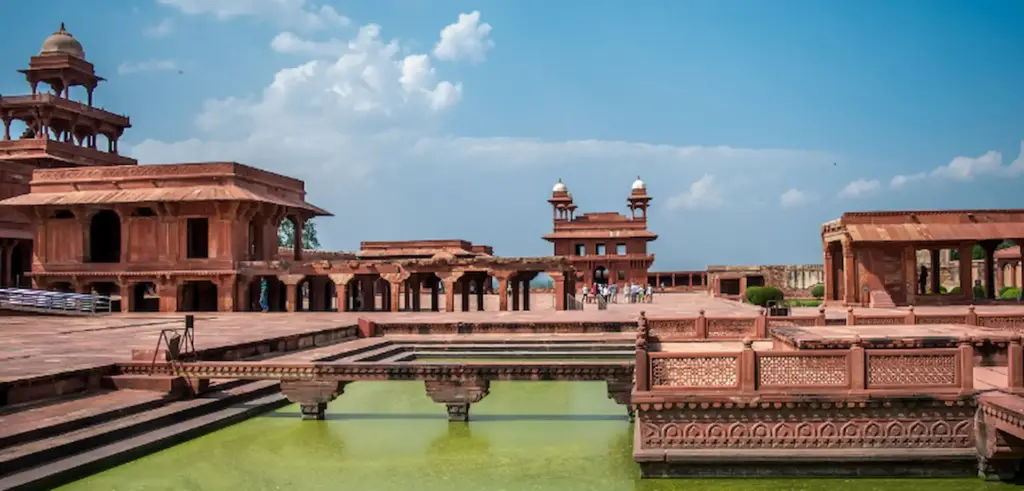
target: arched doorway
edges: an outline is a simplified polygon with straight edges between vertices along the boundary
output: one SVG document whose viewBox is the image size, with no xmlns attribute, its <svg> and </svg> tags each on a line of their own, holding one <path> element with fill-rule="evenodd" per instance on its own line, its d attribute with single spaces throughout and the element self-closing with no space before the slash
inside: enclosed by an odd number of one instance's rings
<svg viewBox="0 0 1024 491">
<path fill-rule="evenodd" d="M 268 312 L 286 312 L 287 288 L 276 276 L 269 275 L 267 276 L 258 276 L 253 278 L 249 285 L 249 305 L 243 310 L 258 312 L 261 310 L 260 303 L 260 298 L 263 280 L 266 280 L 267 294 Z"/>
<path fill-rule="evenodd" d="M 593 270 L 593 281 L 595 284 L 606 285 L 608 284 L 609 276 L 608 271 L 604 266 L 599 266 Z"/>
<path fill-rule="evenodd" d="M 102 210 L 94 215 L 90 221 L 89 234 L 89 262 L 96 263 L 120 263 L 121 251 L 121 225 L 119 216 L 114 210 Z"/>
</svg>

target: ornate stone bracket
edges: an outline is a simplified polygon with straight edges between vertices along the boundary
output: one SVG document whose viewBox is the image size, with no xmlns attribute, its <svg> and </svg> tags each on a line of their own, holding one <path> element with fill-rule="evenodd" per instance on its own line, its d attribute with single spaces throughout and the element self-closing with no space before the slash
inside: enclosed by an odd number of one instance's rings
<svg viewBox="0 0 1024 491">
<path fill-rule="evenodd" d="M 446 404 L 449 421 L 468 421 L 470 405 L 478 402 L 489 394 L 489 380 L 441 381 L 426 380 L 425 385 L 427 394 L 434 402 Z"/>
<path fill-rule="evenodd" d="M 327 381 L 281 381 L 281 392 L 292 402 L 300 405 L 302 420 L 320 420 L 324 419 L 327 404 L 342 394 L 345 386 L 349 382 Z"/>
<path fill-rule="evenodd" d="M 607 388 L 608 398 L 613 400 L 617 403 L 626 406 L 627 414 L 630 422 L 635 421 L 635 411 L 631 403 L 631 394 L 633 387 L 633 380 L 609 380 L 606 382 Z"/>
</svg>

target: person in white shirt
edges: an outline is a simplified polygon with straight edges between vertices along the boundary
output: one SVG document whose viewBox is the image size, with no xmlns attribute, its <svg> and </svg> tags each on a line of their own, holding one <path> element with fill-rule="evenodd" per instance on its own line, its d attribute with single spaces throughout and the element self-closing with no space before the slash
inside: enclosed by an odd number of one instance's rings
<svg viewBox="0 0 1024 491">
<path fill-rule="evenodd" d="M 585 285 L 583 285 L 582 290 L 583 301 L 586 303 L 589 303 L 588 294 L 588 287 Z"/>
<path fill-rule="evenodd" d="M 646 286 L 645 295 L 645 299 L 647 303 L 651 303 L 653 302 L 653 298 L 652 294 L 653 292 L 650 284 L 649 284 L 647 285 Z"/>
</svg>

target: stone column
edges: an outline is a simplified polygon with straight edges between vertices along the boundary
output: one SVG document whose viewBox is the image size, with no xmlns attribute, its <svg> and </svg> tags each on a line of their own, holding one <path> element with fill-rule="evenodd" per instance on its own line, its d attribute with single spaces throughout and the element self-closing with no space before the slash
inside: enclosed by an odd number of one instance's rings
<svg viewBox="0 0 1024 491">
<path fill-rule="evenodd" d="M 984 274 L 985 296 L 989 299 L 995 299 L 1000 286 L 996 283 L 995 266 L 995 259 L 994 254 L 1000 241 L 990 240 L 981 242 L 984 253 Z"/>
<path fill-rule="evenodd" d="M 421 308 L 421 290 L 423 278 L 421 275 L 415 275 L 409 282 L 409 286 L 411 291 L 412 303 L 412 311 L 419 312 Z"/>
<path fill-rule="evenodd" d="M 0 280 L 0 286 L 5 287 L 9 287 L 13 286 L 13 253 L 15 248 L 16 242 L 12 241 L 3 245 L 2 252 L 2 260 L 3 262 L 0 268 L 3 272 L 3 276 Z"/>
<path fill-rule="evenodd" d="M 464 273 L 460 271 L 452 271 L 450 272 L 438 273 L 438 276 L 444 284 L 445 296 L 445 304 L 446 312 L 455 312 L 455 286 Z"/>
<path fill-rule="evenodd" d="M 388 273 L 382 274 L 382 278 L 388 282 L 390 293 L 388 300 L 389 311 L 398 313 L 400 305 L 401 289 L 402 284 L 409 276 L 409 274 L 404 272 L 400 272 L 398 273 Z"/>
<path fill-rule="evenodd" d="M 842 242 L 843 256 L 843 281 L 844 285 L 843 298 L 844 304 L 849 305 L 853 305 L 857 302 L 858 294 L 855 271 L 856 269 L 854 250 L 849 242 Z"/>
<path fill-rule="evenodd" d="M 512 276 L 512 289 L 511 293 L 512 299 L 512 311 L 520 311 L 520 293 L 521 281 L 518 275 Z"/>
<path fill-rule="evenodd" d="M 959 260 L 959 279 L 961 292 L 965 300 L 969 302 L 974 300 L 973 289 L 973 269 L 972 254 L 973 244 L 967 243 L 958 246 Z"/>
<path fill-rule="evenodd" d="M 489 394 L 489 380 L 453 380 L 449 381 L 433 380 L 424 381 L 427 394 L 434 402 L 446 404 L 449 421 L 468 421 L 471 404 L 478 402 Z"/>
<path fill-rule="evenodd" d="M 440 280 L 435 274 L 433 279 L 431 281 L 430 291 L 431 297 L 431 311 L 436 312 L 440 311 L 439 298 L 439 290 Z"/>
<path fill-rule="evenodd" d="M 1006 263 L 996 262 L 995 276 L 996 292 L 998 295 L 998 290 L 1003 289 L 1005 280 L 1004 270 L 1006 267 Z"/>
<path fill-rule="evenodd" d="M 939 294 L 940 290 L 941 282 L 940 257 L 940 250 L 936 249 L 930 249 L 930 264 L 931 282 L 930 286 L 932 294 Z"/>
<path fill-rule="evenodd" d="M 299 261 L 303 260 L 303 246 L 302 241 L 303 237 L 304 221 L 300 216 L 296 216 L 294 220 L 294 236 L 293 240 L 294 260 Z"/>
<path fill-rule="evenodd" d="M 218 279 L 216 283 L 217 287 L 218 304 L 216 309 L 220 312 L 231 312 L 235 311 L 235 288 L 237 280 L 237 275 L 227 275 Z"/>
<path fill-rule="evenodd" d="M 508 290 L 510 273 L 506 272 L 491 272 L 498 280 L 497 292 L 499 303 L 499 311 L 508 311 Z"/>
<path fill-rule="evenodd" d="M 236 277 L 237 284 L 236 289 L 235 306 L 238 311 L 247 312 L 254 310 L 250 297 L 251 284 L 253 277 L 240 275 Z"/>
<path fill-rule="evenodd" d="M 178 308 L 178 296 L 179 284 L 177 280 L 172 278 L 164 278 L 156 281 L 156 287 L 159 298 L 159 311 L 163 313 L 177 312 Z"/>
<path fill-rule="evenodd" d="M 477 283 L 477 293 L 476 297 L 477 303 L 477 311 L 485 311 L 485 299 L 484 294 L 486 287 L 486 283 L 490 280 L 489 276 L 485 276 L 478 278 Z"/>
<path fill-rule="evenodd" d="M 120 311 L 123 313 L 131 312 L 131 309 L 133 300 L 133 288 L 134 284 L 122 279 L 118 279 L 119 291 L 121 298 Z"/>
<path fill-rule="evenodd" d="M 461 283 L 461 310 L 464 312 L 470 312 L 470 294 L 471 286 L 473 282 L 471 277 L 464 276 L 459 283 Z"/>
<path fill-rule="evenodd" d="M 834 302 L 835 294 L 834 290 L 835 280 L 835 270 L 833 264 L 833 259 L 829 244 L 827 242 L 824 247 L 824 262 L 823 267 L 825 280 L 824 281 L 824 299 L 823 303 L 827 305 Z"/>
<path fill-rule="evenodd" d="M 349 283 L 352 279 L 354 275 L 346 273 L 341 274 L 329 274 L 328 278 L 332 281 L 335 286 L 335 290 L 338 303 L 338 312 L 348 311 L 350 302 Z"/>
<path fill-rule="evenodd" d="M 298 309 L 297 286 L 305 276 L 295 274 L 297 275 L 279 275 L 278 277 L 281 282 L 285 284 L 286 288 L 286 312 L 294 312 Z"/>
<path fill-rule="evenodd" d="M 285 380 L 280 383 L 282 393 L 290 402 L 300 404 L 301 416 L 303 420 L 321 420 L 325 418 L 325 413 L 328 403 L 341 395 L 347 382 L 329 381 L 303 381 Z"/>
<path fill-rule="evenodd" d="M 566 310 L 566 298 L 567 294 L 565 288 L 566 284 L 564 272 L 557 271 L 559 272 L 550 272 L 546 273 L 554 280 L 554 293 L 555 307 L 556 311 L 561 311 Z"/>
<path fill-rule="evenodd" d="M 906 300 L 908 304 L 912 305 L 916 302 L 916 298 L 919 288 L 919 273 L 916 261 L 916 251 L 913 245 L 906 245 L 903 249 L 903 256 L 901 261 L 906 280 Z M 862 302 L 871 300 L 869 299 L 861 299 Z"/>
</svg>

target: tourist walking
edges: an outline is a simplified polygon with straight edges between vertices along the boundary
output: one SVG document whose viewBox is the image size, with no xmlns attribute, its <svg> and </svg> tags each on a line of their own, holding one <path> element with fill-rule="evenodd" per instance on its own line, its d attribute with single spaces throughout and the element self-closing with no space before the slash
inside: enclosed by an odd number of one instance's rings
<svg viewBox="0 0 1024 491">
<path fill-rule="evenodd" d="M 582 293 L 583 299 L 585 303 L 589 303 L 588 292 L 588 287 L 584 284 L 582 288 Z"/>
<path fill-rule="evenodd" d="M 266 278 L 262 278 L 260 283 L 259 304 L 261 311 L 265 313 L 269 311 L 268 296 L 268 283 Z"/>
<path fill-rule="evenodd" d="M 653 301 L 653 292 L 652 288 L 650 284 L 647 284 L 646 287 L 645 294 L 645 298 L 647 303 L 652 303 Z"/>
<path fill-rule="evenodd" d="M 610 285 L 609 290 L 610 299 L 612 303 L 617 303 L 617 284 L 614 284 Z"/>
</svg>

